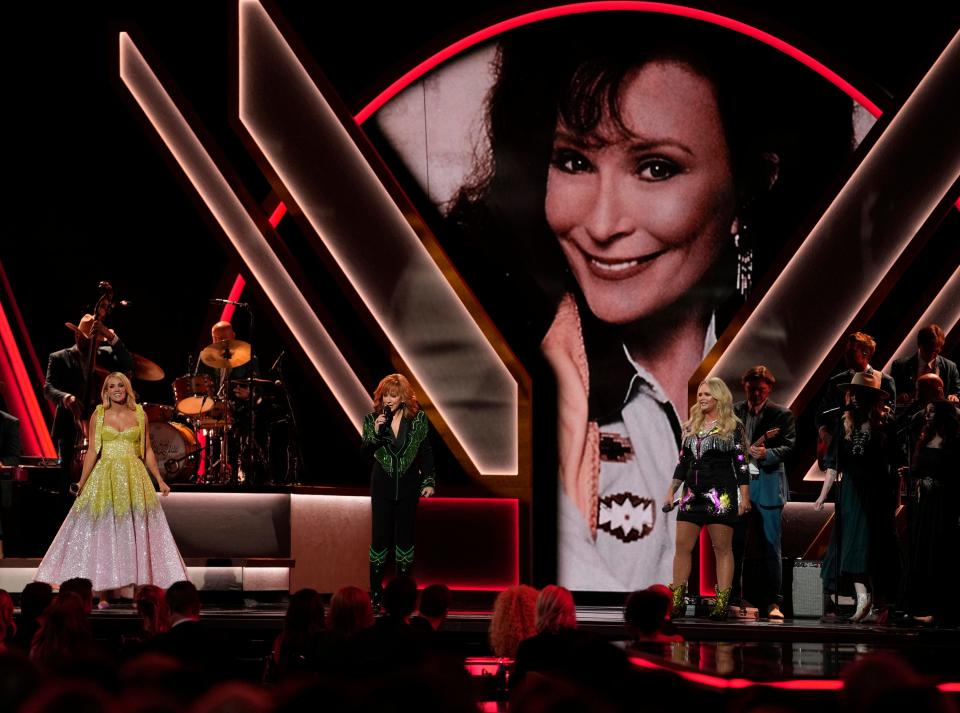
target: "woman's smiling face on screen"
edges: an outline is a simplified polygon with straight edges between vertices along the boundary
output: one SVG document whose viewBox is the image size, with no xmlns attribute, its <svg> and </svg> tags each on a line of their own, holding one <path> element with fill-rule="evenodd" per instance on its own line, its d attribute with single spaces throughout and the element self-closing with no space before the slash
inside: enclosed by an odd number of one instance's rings
<svg viewBox="0 0 960 713">
<path fill-rule="evenodd" d="M 548 174 L 545 204 L 546 217 L 592 312 L 602 321 L 625 324 L 654 315 L 674 303 L 704 278 L 736 231 L 735 216 L 736 194 L 728 146 L 712 82 L 680 61 L 663 60 L 651 62 L 628 74 L 621 86 L 619 100 L 620 126 L 608 117 L 589 136 L 576 136 L 558 123 Z"/>
</svg>

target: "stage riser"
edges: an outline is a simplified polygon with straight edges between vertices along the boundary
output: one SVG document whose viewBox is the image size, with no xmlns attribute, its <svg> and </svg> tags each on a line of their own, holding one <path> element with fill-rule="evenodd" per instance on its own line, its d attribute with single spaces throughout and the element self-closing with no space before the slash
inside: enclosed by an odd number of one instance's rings
<svg viewBox="0 0 960 713">
<path fill-rule="evenodd" d="M 310 494 L 211 492 L 175 492 L 160 501 L 183 558 L 205 560 L 210 569 L 193 579 L 199 588 L 214 591 L 273 591 L 281 588 L 294 590 L 309 587 L 328 594 L 348 584 L 368 588 L 368 553 L 371 532 L 370 503 L 368 496 Z M 420 585 L 442 582 L 454 589 L 495 591 L 519 582 L 519 505 L 516 499 L 433 498 L 421 500 L 417 516 L 415 547 L 415 575 Z M 0 582 L 8 579 L 17 592 L 28 579 L 0 572 Z M 234 563 L 217 561 L 255 559 L 261 561 L 239 573 Z M 269 574 L 271 560 L 280 560 L 277 575 Z"/>
</svg>

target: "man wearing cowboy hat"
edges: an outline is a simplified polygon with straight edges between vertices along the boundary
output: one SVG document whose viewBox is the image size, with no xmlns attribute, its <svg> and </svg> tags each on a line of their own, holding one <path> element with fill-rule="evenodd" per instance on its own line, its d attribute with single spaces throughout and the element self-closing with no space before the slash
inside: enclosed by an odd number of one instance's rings
<svg viewBox="0 0 960 713">
<path fill-rule="evenodd" d="M 130 374 L 134 367 L 134 359 L 114 331 L 97 322 L 92 314 L 85 314 L 78 325 L 66 324 L 75 334 L 75 345 L 55 352 L 49 356 L 44 391 L 45 396 L 57 406 L 51 433 L 63 463 L 69 465 L 73 455 L 76 436 L 75 417 L 83 421 L 89 417 L 92 406 L 79 403 L 86 390 L 86 361 L 92 338 L 97 340 L 97 366 L 112 372 L 116 371 Z"/>
</svg>

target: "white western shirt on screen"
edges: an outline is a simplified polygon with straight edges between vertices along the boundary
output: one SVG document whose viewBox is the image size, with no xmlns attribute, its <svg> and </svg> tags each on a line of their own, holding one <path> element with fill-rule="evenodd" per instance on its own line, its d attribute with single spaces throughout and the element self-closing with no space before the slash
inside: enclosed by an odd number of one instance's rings
<svg viewBox="0 0 960 713">
<path fill-rule="evenodd" d="M 599 511 L 597 536 L 595 541 L 574 502 L 559 487 L 558 534 L 558 583 L 572 590 L 587 591 L 630 591 L 656 584 L 671 583 L 676 527 L 675 511 L 665 515 L 660 508 L 678 461 L 681 418 L 654 376 L 634 361 L 624 346 L 625 356 L 634 371 L 621 408 L 619 421 L 599 423 L 600 438 Z M 716 341 L 714 323 L 712 319 L 706 334 L 704 349 L 705 355 Z"/>
</svg>

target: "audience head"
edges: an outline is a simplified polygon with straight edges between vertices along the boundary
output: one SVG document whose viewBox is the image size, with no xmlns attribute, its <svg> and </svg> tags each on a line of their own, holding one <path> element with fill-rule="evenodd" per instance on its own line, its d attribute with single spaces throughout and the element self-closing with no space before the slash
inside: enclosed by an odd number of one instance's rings
<svg viewBox="0 0 960 713">
<path fill-rule="evenodd" d="M 61 592 L 46 611 L 40 628 L 35 635 L 31 648 L 30 657 L 41 669 L 56 669 L 87 653 L 92 643 L 92 633 L 84 603 L 78 595 L 72 592 Z"/>
<path fill-rule="evenodd" d="M 168 607 L 164 590 L 154 585 L 143 585 L 136 590 L 134 600 L 137 611 L 142 620 L 144 631 L 151 635 L 162 633 L 170 628 L 170 612 Z"/>
<path fill-rule="evenodd" d="M 536 621 L 537 590 L 527 585 L 517 585 L 508 588 L 501 592 L 496 599 L 490 624 L 489 635 L 491 646 L 495 655 L 499 657 L 514 658 L 520 642 L 536 634 L 535 620 Z"/>
<path fill-rule="evenodd" d="M 920 405 L 924 405 L 936 400 L 944 398 L 944 387 L 942 379 L 938 374 L 931 373 L 918 376 L 915 387 L 917 400 Z"/>
<path fill-rule="evenodd" d="M 54 597 L 51 585 L 43 582 L 30 582 L 24 586 L 20 599 L 21 613 L 24 619 L 34 620 L 40 617 L 53 600 Z"/>
<path fill-rule="evenodd" d="M 432 584 L 427 587 L 421 592 L 419 610 L 421 615 L 427 619 L 434 620 L 441 622 L 446 619 L 452 599 L 452 595 L 449 588 L 443 584 Z"/>
<path fill-rule="evenodd" d="M 343 636 L 350 636 L 373 625 L 373 614 L 370 598 L 364 590 L 354 586 L 346 586 L 335 592 L 330 601 L 329 616 L 329 625 L 331 630 Z"/>
<path fill-rule="evenodd" d="M 89 579 L 78 577 L 64 581 L 60 586 L 58 594 L 71 593 L 76 594 L 80 599 L 88 615 L 92 610 L 93 598 L 93 590 L 92 583 Z"/>
<path fill-rule="evenodd" d="M 672 603 L 672 595 L 668 588 L 659 583 L 645 589 L 632 592 L 626 600 L 624 611 L 624 619 L 633 637 L 654 635 L 659 631 L 667 619 Z"/>
<path fill-rule="evenodd" d="M 900 709 L 909 706 L 912 710 L 935 711 L 939 710 L 948 711 L 952 708 L 943 694 L 937 690 L 933 682 L 915 672 L 907 662 L 895 653 L 879 652 L 854 661 L 841 672 L 841 678 L 844 684 L 840 697 L 841 709 L 856 713 L 868 713 Z"/>
<path fill-rule="evenodd" d="M 917 342 L 920 358 L 927 363 L 934 360 L 940 353 L 945 342 L 945 335 L 942 328 L 938 324 L 932 323 L 921 328 L 918 333 Z"/>
<path fill-rule="evenodd" d="M 267 713 L 273 709 L 271 697 L 268 691 L 245 682 L 233 681 L 220 684 L 208 692 L 195 702 L 191 709 L 193 713 Z"/>
<path fill-rule="evenodd" d="M 199 618 L 201 606 L 198 591 L 191 581 L 184 580 L 173 583 L 166 591 L 166 601 L 173 621 L 189 618 L 194 619 Z"/>
<path fill-rule="evenodd" d="M 758 408 L 767 400 L 776 381 L 774 376 L 770 369 L 763 365 L 757 365 L 747 370 L 743 375 L 741 381 L 747 401 L 751 407 Z"/>
<path fill-rule="evenodd" d="M 868 365 L 876 349 L 876 342 L 870 335 L 859 332 L 854 332 L 847 335 L 846 349 L 844 356 L 847 367 L 853 369 L 858 372 L 864 371 Z"/>
<path fill-rule="evenodd" d="M 325 628 L 325 611 L 322 597 L 315 589 L 306 588 L 298 591 L 291 596 L 284 623 L 284 636 L 288 636 L 293 633 L 310 638 L 314 637 Z"/>
<path fill-rule="evenodd" d="M 549 585 L 540 592 L 537 601 L 535 626 L 538 633 L 547 632 L 556 633 L 564 629 L 576 629 L 576 612 L 573 598 L 571 592 L 566 588 L 556 585 Z"/>
<path fill-rule="evenodd" d="M 387 615 L 399 618 L 405 618 L 412 614 L 416 607 L 417 593 L 416 582 L 411 577 L 400 575 L 389 581 L 384 590 L 383 599 L 384 609 Z"/>
</svg>

